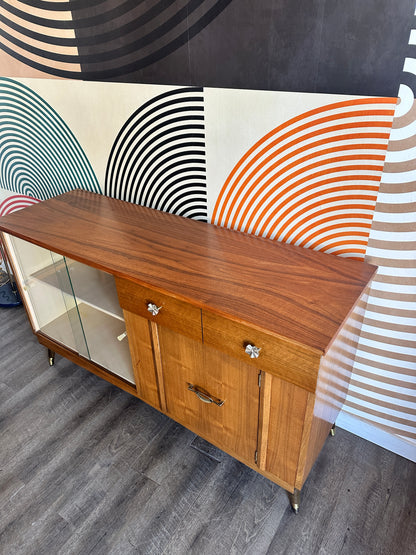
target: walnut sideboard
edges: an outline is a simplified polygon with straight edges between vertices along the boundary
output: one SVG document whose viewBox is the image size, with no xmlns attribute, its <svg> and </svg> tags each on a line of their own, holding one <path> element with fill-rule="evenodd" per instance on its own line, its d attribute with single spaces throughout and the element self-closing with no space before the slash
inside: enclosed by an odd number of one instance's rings
<svg viewBox="0 0 416 555">
<path fill-rule="evenodd" d="M 56 352 L 139 398 L 286 489 L 295 513 L 299 506 L 299 493 L 332 427 L 345 397 L 359 328 L 359 302 L 363 297 L 376 268 L 360 261 L 350 260 L 245 234 L 79 190 L 75 190 L 1 218 L 0 228 L 28 316 L 39 342 L 48 348 L 51 365 Z"/>
</svg>

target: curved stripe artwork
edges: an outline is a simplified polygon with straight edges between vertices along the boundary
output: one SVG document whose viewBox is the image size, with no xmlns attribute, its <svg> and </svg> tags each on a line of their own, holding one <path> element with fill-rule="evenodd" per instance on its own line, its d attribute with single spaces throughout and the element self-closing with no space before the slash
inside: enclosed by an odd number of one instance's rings
<svg viewBox="0 0 416 555">
<path fill-rule="evenodd" d="M 2 201 L 0 201 L 0 217 L 4 216 L 11 213 L 21 209 L 40 202 L 38 199 L 24 195 L 10 195 Z"/>
<path fill-rule="evenodd" d="M 207 217 L 207 204 L 203 91 L 199 88 L 183 88 L 172 90 L 154 97 L 136 110 L 123 126 L 115 141 L 110 154 L 106 171 L 105 186 L 105 194 L 113 197 L 176 214 L 206 221 Z"/>
<path fill-rule="evenodd" d="M 364 257 L 396 102 L 395 98 L 359 98 L 339 102 L 311 110 L 291 119 L 269 132 L 248 150 L 231 171 L 218 197 L 212 216 L 212 223 L 297 245 L 349 257 Z"/>
<path fill-rule="evenodd" d="M 366 260 L 379 267 L 369 293 L 355 361 L 353 381 L 357 386 L 350 388 L 343 411 L 346 415 L 374 425 L 386 432 L 401 438 L 407 447 L 402 454 L 416 461 L 416 351 L 415 346 L 416 326 L 416 190 L 415 183 L 416 127 L 416 104 L 412 88 L 405 81 L 399 88 L 400 101 L 396 110 L 378 197 L 366 253 Z M 408 58 L 404 65 L 404 81 L 413 80 L 416 74 L 416 61 Z"/>
<path fill-rule="evenodd" d="M 76 79 L 103 79 L 121 76 L 145 67 L 164 58 L 186 43 L 214 20 L 232 0 L 175 0 L 168 2 L 157 0 L 142 2 L 127 0 L 112 3 L 105 0 L 66 1 L 58 2 L 34 2 L 30 0 L 5 0 L 0 6 L 0 17 L 2 22 L 0 47 L 12 57 L 35 69 L 57 76 Z"/>
<path fill-rule="evenodd" d="M 0 188 L 42 200 L 76 188 L 80 188 L 95 192 L 100 192 L 96 177 L 86 156 L 74 135 L 62 119 L 47 102 L 24 84 L 7 78 L 0 78 Z"/>
</svg>

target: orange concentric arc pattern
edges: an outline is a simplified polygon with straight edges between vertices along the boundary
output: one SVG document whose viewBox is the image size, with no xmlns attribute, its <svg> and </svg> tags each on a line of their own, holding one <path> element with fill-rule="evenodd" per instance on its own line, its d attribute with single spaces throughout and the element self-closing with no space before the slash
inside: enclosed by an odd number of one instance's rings
<svg viewBox="0 0 416 555">
<path fill-rule="evenodd" d="M 220 192 L 213 212 L 212 223 L 226 227 L 326 252 L 351 257 L 364 257 L 368 239 L 397 98 L 363 98 L 334 103 L 300 114 L 272 130 L 249 149 L 232 170 Z"/>
</svg>

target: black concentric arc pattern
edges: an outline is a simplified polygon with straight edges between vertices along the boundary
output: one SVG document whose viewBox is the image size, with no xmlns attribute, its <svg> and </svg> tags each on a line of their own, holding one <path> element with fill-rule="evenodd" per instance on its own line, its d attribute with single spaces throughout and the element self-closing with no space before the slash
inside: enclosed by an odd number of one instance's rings
<svg viewBox="0 0 416 555">
<path fill-rule="evenodd" d="M 185 44 L 207 26 L 230 4 L 231 0 L 149 0 L 145 1 L 129 0 L 79 0 L 58 2 L 27 0 L 20 1 L 4 0 L 1 4 L 0 23 L 0 48 L 23 63 L 36 69 L 61 77 L 90 80 L 116 78 L 144 68 L 166 57 Z"/>
<path fill-rule="evenodd" d="M 133 113 L 119 133 L 112 148 L 107 166 L 105 184 L 105 194 L 109 196 L 183 216 L 207 221 L 207 200 L 204 121 L 203 92 L 202 88 L 181 88 L 164 93 L 150 100 Z"/>
</svg>

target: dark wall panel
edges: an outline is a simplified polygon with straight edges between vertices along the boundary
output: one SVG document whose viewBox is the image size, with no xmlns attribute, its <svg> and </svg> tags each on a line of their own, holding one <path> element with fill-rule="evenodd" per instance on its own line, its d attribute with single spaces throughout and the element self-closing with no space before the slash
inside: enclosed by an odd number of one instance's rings
<svg viewBox="0 0 416 555">
<path fill-rule="evenodd" d="M 172 2 L 148 2 L 148 10 L 139 15 L 137 6 L 113 21 L 114 46 L 106 45 L 114 59 L 105 61 L 96 44 L 81 46 L 94 29 L 86 27 L 77 29 L 80 58 L 94 63 L 82 63 L 83 78 L 105 78 L 132 82 L 186 84 L 200 86 L 374 95 L 396 96 L 415 7 L 413 0 L 281 0 L 267 0 L 181 1 Z M 95 16 L 96 32 L 109 27 L 97 25 L 103 16 Z M 121 33 L 130 17 L 130 35 Z M 151 17 L 154 3 L 159 9 L 157 17 Z M 81 21 L 84 26 L 86 10 L 82 10 Z M 121 46 L 128 52 L 127 57 L 122 55 Z M 189 41 L 184 42 L 184 36 L 189 31 Z M 74 9 L 74 20 L 81 14 Z M 136 17 L 137 22 L 134 30 L 131 23 Z M 98 11 L 96 5 L 91 13 Z M 154 27 L 161 22 L 162 27 Z"/>
<path fill-rule="evenodd" d="M 61 77 L 89 80 L 202 86 L 211 87 L 396 96 L 414 13 L 414 0 L 255 0 L 72 0 L 65 2 L 38 2 L 23 0 L 17 4 L 7 0 L 2 5 L 2 25 L 0 29 L 0 47 L 7 55 L 34 70 Z M 9 76 L 13 76 L 13 64 L 8 61 Z"/>
</svg>

